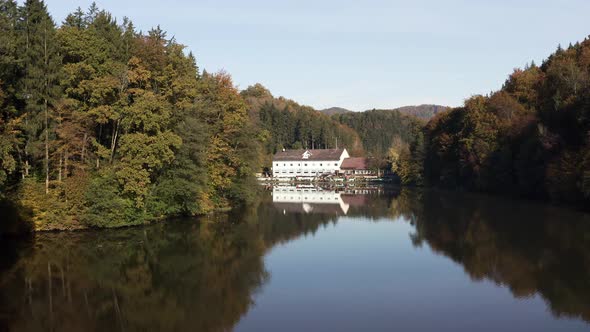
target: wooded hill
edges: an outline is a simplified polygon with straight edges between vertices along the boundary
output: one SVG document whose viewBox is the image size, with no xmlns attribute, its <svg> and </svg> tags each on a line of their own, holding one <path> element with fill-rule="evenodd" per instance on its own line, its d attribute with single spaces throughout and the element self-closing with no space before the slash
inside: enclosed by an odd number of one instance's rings
<svg viewBox="0 0 590 332">
<path fill-rule="evenodd" d="M 374 110 L 362 112 L 354 112 L 339 108 L 317 111 L 311 107 L 300 105 L 294 101 L 281 97 L 274 97 L 269 90 L 260 84 L 256 84 L 240 92 L 248 105 L 251 118 L 257 127 L 261 129 L 261 134 L 264 138 L 265 165 L 270 166 L 270 156 L 284 148 L 289 149 L 314 148 L 318 149 L 335 148 L 337 143 L 341 147 L 346 147 L 353 156 L 370 156 L 378 159 L 378 164 L 384 165 L 387 152 L 394 140 L 399 139 L 408 144 L 413 143 L 416 139 L 417 135 L 424 123 L 415 117 L 406 115 L 397 110 Z M 333 113 L 330 117 L 327 113 Z"/>
<path fill-rule="evenodd" d="M 409 115 L 425 120 L 429 120 L 437 114 L 445 111 L 450 108 L 446 106 L 436 105 L 429 105 L 423 104 L 425 105 L 411 106 L 404 106 L 399 108 L 393 109 L 403 114 Z"/>
<path fill-rule="evenodd" d="M 486 96 L 477 95 L 468 99 L 463 106 L 439 114 L 429 121 L 422 132 L 426 142 L 422 148 L 417 148 L 399 145 L 392 152 L 391 161 L 394 169 L 398 170 L 404 183 L 465 189 L 510 194 L 577 204 L 586 208 L 590 207 L 590 39 L 564 49 L 560 47 L 538 67 L 534 62 L 522 69 L 516 69 L 508 78 L 501 89 Z"/>
<path fill-rule="evenodd" d="M 247 202 L 254 195 L 253 174 L 259 167 L 260 138 L 257 130 L 249 119 L 246 105 L 227 73 L 210 74 L 199 72 L 194 56 L 158 27 L 144 33 L 138 32 L 128 18 L 119 23 L 111 14 L 92 5 L 88 11 L 76 10 L 57 28 L 42 0 L 28 0 L 20 7 L 14 0 L 0 0 L 0 200 L 4 207 L 13 206 L 13 214 L 4 213 L 2 227 L 5 231 L 16 232 L 28 229 L 74 229 L 88 227 L 112 227 L 137 224 L 176 215 L 194 215 Z"/>
<path fill-rule="evenodd" d="M 248 105 L 249 113 L 254 124 L 258 127 L 263 138 L 263 149 L 265 157 L 265 167 L 270 167 L 272 155 L 283 149 L 331 149 L 337 146 L 346 148 L 354 155 L 363 155 L 363 148 L 360 137 L 354 130 L 319 112 L 308 106 L 303 106 L 291 100 L 281 97 L 275 98 L 270 91 L 260 84 L 255 84 L 242 91 L 241 95 Z"/>
<path fill-rule="evenodd" d="M 330 107 L 332 108 L 328 108 L 320 110 L 318 111 L 324 114 L 329 116 L 342 114 L 351 112 L 353 111 L 344 108 L 338 107 Z"/>
<path fill-rule="evenodd" d="M 405 106 L 388 110 L 391 111 L 396 111 L 406 115 L 410 115 L 423 120 L 428 120 L 438 113 L 443 112 L 450 108 L 446 106 L 436 105 L 431 105 L 423 104 L 425 105 L 411 106 Z M 330 107 L 332 108 L 323 109 L 318 111 L 329 116 L 345 114 L 345 113 L 354 112 L 347 109 L 339 107 Z"/>
</svg>

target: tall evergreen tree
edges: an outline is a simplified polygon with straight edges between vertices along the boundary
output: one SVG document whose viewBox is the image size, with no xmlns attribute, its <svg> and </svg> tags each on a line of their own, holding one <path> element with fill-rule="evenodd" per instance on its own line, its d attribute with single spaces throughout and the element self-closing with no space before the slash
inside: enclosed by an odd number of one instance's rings
<svg viewBox="0 0 590 332">
<path fill-rule="evenodd" d="M 26 151 L 30 145 L 35 143 L 40 132 L 43 143 L 43 164 L 45 183 L 45 192 L 49 193 L 50 167 L 49 153 L 50 145 L 50 133 L 52 122 L 51 113 L 60 97 L 60 89 L 58 85 L 61 61 L 58 51 L 55 25 L 47 10 L 45 3 L 39 0 L 27 0 L 22 9 L 22 16 L 24 39 L 24 57 L 23 61 L 25 73 L 24 80 L 24 95 L 26 102 L 26 119 L 32 123 L 27 127 L 29 139 L 25 148 Z M 25 154 L 27 163 L 29 156 Z M 24 171 L 28 174 L 28 168 Z"/>
<path fill-rule="evenodd" d="M 14 173 L 17 167 L 16 150 L 18 146 L 18 112 L 19 102 L 15 94 L 20 74 L 18 64 L 17 44 L 18 40 L 17 35 L 18 12 L 16 2 L 11 0 L 0 0 L 0 189 L 5 183 L 9 175 Z"/>
</svg>

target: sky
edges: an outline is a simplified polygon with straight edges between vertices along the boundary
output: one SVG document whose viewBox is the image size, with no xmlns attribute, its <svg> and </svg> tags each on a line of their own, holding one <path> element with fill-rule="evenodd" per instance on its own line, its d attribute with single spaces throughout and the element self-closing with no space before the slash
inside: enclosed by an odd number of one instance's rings
<svg viewBox="0 0 590 332">
<path fill-rule="evenodd" d="M 318 109 L 337 106 L 359 111 L 375 108 L 392 108 L 406 105 L 433 104 L 460 106 L 465 99 L 475 94 L 486 94 L 499 88 L 514 68 L 523 66 L 533 60 L 539 64 L 560 44 L 564 46 L 582 40 L 590 34 L 588 19 L 590 0 L 420 0 L 416 1 L 346 0 L 226 0 L 200 1 L 178 0 L 97 0 L 96 4 L 118 18 L 129 17 L 137 28 L 144 31 L 158 25 L 195 54 L 199 68 L 212 72 L 223 70 L 229 72 L 240 90 L 256 83 L 264 84 L 275 96 L 283 96 Z M 93 0 L 46 0 L 50 13 L 58 24 L 77 7 L 88 8 Z"/>
</svg>

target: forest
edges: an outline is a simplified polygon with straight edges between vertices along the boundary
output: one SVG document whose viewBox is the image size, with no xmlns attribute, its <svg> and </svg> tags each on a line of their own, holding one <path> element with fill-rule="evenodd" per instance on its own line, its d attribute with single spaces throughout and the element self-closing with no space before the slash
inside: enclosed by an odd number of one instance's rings
<svg viewBox="0 0 590 332">
<path fill-rule="evenodd" d="M 15 0 L 0 0 L 0 207 L 6 221 L 0 225 L 0 234 L 37 230 L 64 230 L 135 225 L 176 216 L 195 216 L 247 204 L 256 198 L 255 173 L 269 171 L 273 154 L 282 149 L 346 147 L 353 156 L 370 156 L 375 167 L 392 169 L 403 185 L 428 186 L 506 194 L 590 207 L 590 39 L 556 51 L 539 66 L 533 63 L 512 73 L 498 92 L 470 97 L 462 107 L 450 109 L 434 105 L 353 113 L 340 108 L 322 112 L 283 97 L 276 97 L 260 83 L 240 91 L 226 72 L 210 73 L 199 69 L 195 56 L 158 26 L 146 32 L 138 31 L 129 18 L 118 19 L 94 4 L 87 10 L 77 9 L 56 25 L 42 0 L 26 0 L 21 6 Z"/>
<path fill-rule="evenodd" d="M 533 62 L 522 69 L 514 69 L 500 90 L 485 96 L 477 95 L 466 100 L 464 106 L 438 114 L 425 125 L 420 134 L 424 139 L 423 143 L 412 146 L 399 144 L 391 150 L 390 159 L 393 165 L 402 169 L 400 174 L 404 183 L 505 194 L 538 199 L 547 199 L 588 208 L 590 204 L 590 40 L 586 39 L 564 49 L 560 47 L 539 66 Z"/>
<path fill-rule="evenodd" d="M 300 105 L 294 101 L 281 97 L 275 98 L 270 91 L 260 84 L 255 84 L 242 91 L 241 94 L 248 106 L 249 113 L 254 124 L 258 128 L 263 139 L 262 143 L 264 155 L 263 166 L 267 172 L 271 164 L 273 154 L 284 149 L 332 149 L 338 147 L 345 147 L 354 155 L 363 155 L 363 147 L 361 139 L 355 130 L 307 106 Z"/>
<path fill-rule="evenodd" d="M 137 224 L 172 216 L 201 214 L 245 203 L 254 195 L 252 174 L 259 168 L 260 153 L 257 130 L 248 118 L 247 106 L 227 73 L 211 74 L 199 71 L 194 56 L 159 27 L 145 33 L 137 31 L 128 18 L 118 22 L 112 15 L 93 4 L 88 11 L 77 10 L 69 15 L 58 28 L 41 0 L 28 0 L 21 7 L 14 0 L 0 0 L 0 198 L 5 209 L 12 206 L 14 212 L 1 224 L 5 232 L 20 232 L 25 228 L 34 230 L 112 227 Z"/>
</svg>

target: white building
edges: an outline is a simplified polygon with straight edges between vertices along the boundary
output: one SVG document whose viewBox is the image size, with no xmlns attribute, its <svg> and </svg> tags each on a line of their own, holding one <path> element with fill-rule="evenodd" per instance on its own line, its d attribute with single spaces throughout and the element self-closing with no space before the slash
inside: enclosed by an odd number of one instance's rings
<svg viewBox="0 0 590 332">
<path fill-rule="evenodd" d="M 312 150 L 287 150 L 276 153 L 273 157 L 272 173 L 273 177 L 282 178 L 309 177 L 314 177 L 331 174 L 339 174 L 341 171 L 341 166 L 343 162 L 349 155 L 346 149 L 316 149 Z"/>
</svg>

